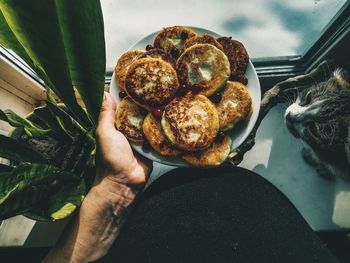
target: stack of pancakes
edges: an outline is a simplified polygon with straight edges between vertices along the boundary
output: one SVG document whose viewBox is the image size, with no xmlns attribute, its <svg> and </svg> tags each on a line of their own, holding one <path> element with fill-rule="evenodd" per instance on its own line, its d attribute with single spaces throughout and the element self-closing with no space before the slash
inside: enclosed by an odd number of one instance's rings
<svg viewBox="0 0 350 263">
<path fill-rule="evenodd" d="M 153 44 L 146 47 L 146 51 L 136 50 L 128 51 L 120 57 L 115 68 L 115 78 L 123 96 L 116 115 L 116 126 L 131 142 L 148 144 L 158 153 L 165 156 L 179 156 L 192 165 L 203 167 L 217 166 L 226 159 L 230 151 L 232 141 L 226 132 L 237 127 L 239 123 L 250 118 L 252 111 L 252 100 L 246 87 L 244 73 L 249 62 L 248 53 L 240 42 L 229 37 L 221 37 L 217 39 L 209 35 L 198 35 L 189 28 L 178 26 L 163 28 L 156 37 Z"/>
</svg>

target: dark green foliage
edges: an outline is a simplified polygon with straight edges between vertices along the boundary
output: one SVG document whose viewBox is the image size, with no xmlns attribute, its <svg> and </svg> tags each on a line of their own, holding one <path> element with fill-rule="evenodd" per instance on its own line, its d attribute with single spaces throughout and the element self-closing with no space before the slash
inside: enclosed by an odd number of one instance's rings
<svg viewBox="0 0 350 263">
<path fill-rule="evenodd" d="M 94 133 L 104 91 L 105 53 L 104 30 L 102 12 L 99 0 L 45 0 L 20 1 L 16 0 L 0 0 L 0 45 L 12 50 L 28 64 L 44 82 L 47 96 L 46 106 L 37 108 L 30 116 L 23 118 L 10 110 L 0 110 L 0 118 L 16 128 L 11 132 L 11 138 L 0 136 L 0 156 L 10 160 L 9 164 L 0 164 L 0 219 L 26 212 L 43 216 L 48 219 L 57 220 L 69 216 L 81 203 L 94 178 L 95 164 L 95 144 Z M 82 108 L 78 103 L 75 94 L 78 90 L 86 108 Z M 57 104 L 50 91 L 53 91 L 64 104 Z"/>
</svg>

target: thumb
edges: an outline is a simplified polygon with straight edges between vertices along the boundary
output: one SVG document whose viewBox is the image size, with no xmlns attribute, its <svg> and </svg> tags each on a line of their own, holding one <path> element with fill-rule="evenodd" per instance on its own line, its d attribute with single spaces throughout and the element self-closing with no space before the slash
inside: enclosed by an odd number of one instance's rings
<svg viewBox="0 0 350 263">
<path fill-rule="evenodd" d="M 116 104 L 114 100 L 109 93 L 105 92 L 104 91 L 104 96 L 100 112 L 98 120 L 98 125 L 99 127 L 108 128 L 114 128 L 115 118 Z"/>
</svg>

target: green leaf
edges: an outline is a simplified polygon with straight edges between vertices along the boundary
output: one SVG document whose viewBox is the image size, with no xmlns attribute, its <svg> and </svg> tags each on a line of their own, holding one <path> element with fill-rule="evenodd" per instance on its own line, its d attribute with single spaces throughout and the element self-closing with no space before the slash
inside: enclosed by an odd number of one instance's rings
<svg viewBox="0 0 350 263">
<path fill-rule="evenodd" d="M 0 221 L 16 215 L 20 214 L 33 208 L 44 200 L 46 200 L 51 193 L 56 190 L 57 186 L 53 185 L 49 186 L 43 185 L 33 186 L 23 189 L 19 191 L 7 198 L 5 202 L 0 205 Z"/>
<path fill-rule="evenodd" d="M 81 135 L 74 137 L 72 142 L 68 144 L 62 145 L 59 150 L 55 154 L 55 160 L 59 161 L 58 166 L 65 170 L 74 172 L 76 175 L 80 176 L 87 165 L 91 157 L 91 153 L 94 146 L 87 138 L 85 134 L 81 134 Z"/>
<path fill-rule="evenodd" d="M 52 131 L 47 129 L 43 129 L 30 121 L 21 117 L 15 113 L 11 110 L 3 110 L 5 111 L 0 110 L 0 120 L 2 120 L 8 122 L 11 126 L 16 127 L 23 127 L 25 133 L 29 136 L 34 138 L 38 138 L 49 135 Z"/>
<path fill-rule="evenodd" d="M 23 164 L 18 166 L 10 172 L 6 172 L 0 173 L 0 218 L 5 218 L 30 209 L 37 204 L 46 200 L 49 194 L 53 194 L 58 189 L 65 183 L 79 180 L 81 179 L 69 172 L 63 171 L 51 165 L 39 164 Z"/>
<path fill-rule="evenodd" d="M 23 164 L 19 165 L 14 169 L 10 172 L 6 173 L 2 173 L 0 177 L 0 204 L 4 202 L 6 198 L 14 193 L 19 190 L 35 185 L 50 184 L 56 180 L 77 180 L 80 178 L 67 171 L 63 171 L 52 165 L 33 163 L 31 164 Z"/>
<path fill-rule="evenodd" d="M 6 158 L 6 159 L 24 162 L 29 162 L 46 163 L 48 162 L 39 152 L 32 148 L 30 146 L 12 138 L 4 136 L 5 135 L 0 135 L 0 157 Z"/>
<path fill-rule="evenodd" d="M 96 123 L 98 117 L 102 101 L 104 89 L 106 56 L 105 51 L 104 31 L 103 18 L 100 2 L 99 0 L 75 0 L 74 3 L 70 0 L 56 0 L 57 13 L 67 58 L 68 66 L 72 82 L 79 92 L 89 113 L 94 117 Z"/>
<path fill-rule="evenodd" d="M 39 107 L 34 110 L 34 115 L 39 119 L 45 123 L 48 127 L 54 131 L 63 138 L 67 138 L 71 139 L 70 133 L 69 132 L 62 124 L 57 118 L 59 118 L 59 117 L 55 115 L 49 110 L 47 106 L 42 106 L 44 107 Z"/>
<path fill-rule="evenodd" d="M 53 195 L 50 198 L 48 202 L 48 213 L 53 220 L 57 220 L 65 218 L 74 212 L 77 207 L 79 207 L 84 198 L 86 194 L 86 189 L 85 184 L 83 179 L 79 182 L 74 182 L 66 185 L 59 190 Z"/>
<path fill-rule="evenodd" d="M 65 131 L 70 137 L 74 137 L 74 133 L 87 133 L 86 129 L 82 126 L 73 118 L 61 107 L 49 100 L 47 102 L 47 106 L 52 115 L 55 116 L 56 119 L 59 124 L 60 128 L 65 130 Z"/>
<path fill-rule="evenodd" d="M 44 72 L 44 81 L 61 99 L 81 124 L 89 128 L 93 127 L 93 124 L 83 109 L 78 105 L 73 87 L 67 60 L 67 55 L 59 22 L 55 0 L 49 0 L 41 1 L 37 0 L 27 1 L 5 0 L 0 0 L 0 9 L 9 28 L 35 66 L 34 70 L 38 73 L 38 71 Z M 17 46 L 13 47 L 13 41 L 7 41 L 8 48 L 15 50 Z M 80 45 L 90 45 L 90 49 L 94 48 L 91 43 L 87 43 L 81 40 Z M 9 33 L 7 29 L 5 37 L 6 40 Z M 76 27 L 76 22 L 69 26 Z M 84 6 L 80 6 L 81 10 L 84 10 Z M 94 90 L 98 87 L 90 87 Z M 41 78 L 43 74 L 38 74 Z"/>
<path fill-rule="evenodd" d="M 30 66 L 34 69 L 36 68 L 33 63 L 31 59 L 27 54 L 25 50 L 19 42 L 9 27 L 1 11 L 0 12 L 0 43 L 3 47 L 12 49 L 15 53 L 19 56 Z"/>
</svg>

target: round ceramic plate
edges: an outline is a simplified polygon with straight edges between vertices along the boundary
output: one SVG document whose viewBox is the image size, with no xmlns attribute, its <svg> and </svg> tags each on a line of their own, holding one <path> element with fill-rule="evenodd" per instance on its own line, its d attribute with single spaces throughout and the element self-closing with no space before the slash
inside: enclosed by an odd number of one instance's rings
<svg viewBox="0 0 350 263">
<path fill-rule="evenodd" d="M 250 119 L 240 126 L 239 129 L 235 129 L 227 133 L 232 139 L 233 143 L 231 147 L 231 151 L 235 149 L 242 144 L 242 143 L 247 137 L 251 131 L 257 119 L 259 113 L 261 97 L 261 92 L 260 85 L 257 74 L 251 61 L 250 60 L 245 75 L 248 79 L 248 83 L 247 87 L 252 98 L 253 112 Z M 136 151 L 147 158 L 152 160 L 158 162 L 168 165 L 177 166 L 190 166 L 179 157 L 173 157 L 163 156 L 153 151 L 147 152 L 143 152 L 142 145 L 138 144 L 131 143 L 131 144 L 135 151 Z M 155 37 L 159 31 L 158 31 L 144 37 L 129 48 L 129 50 L 139 49 L 140 50 L 145 50 L 146 45 L 153 44 Z M 114 98 L 118 104 L 120 102 L 119 93 L 120 89 L 116 83 L 113 72 L 113 74 L 110 86 L 110 93 Z M 215 37 L 220 37 L 221 35 L 209 30 L 201 28 L 195 27 L 189 27 L 194 31 L 199 34 L 207 34 L 211 35 Z"/>
</svg>

